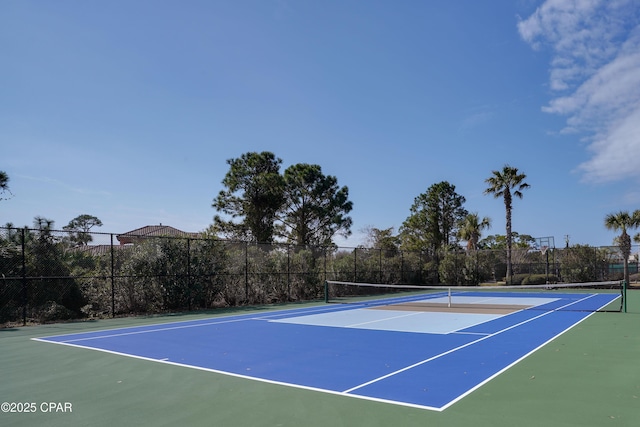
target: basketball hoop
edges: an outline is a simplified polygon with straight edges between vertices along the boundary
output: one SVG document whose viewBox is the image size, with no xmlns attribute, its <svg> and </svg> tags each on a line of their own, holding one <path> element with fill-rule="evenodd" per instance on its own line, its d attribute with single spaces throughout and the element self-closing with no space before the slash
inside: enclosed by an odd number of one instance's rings
<svg viewBox="0 0 640 427">
<path fill-rule="evenodd" d="M 555 249 L 554 238 L 551 236 L 547 237 L 543 237 L 535 238 L 535 242 L 534 245 L 535 250 L 540 251 L 543 256 L 547 254 L 548 249 Z"/>
</svg>

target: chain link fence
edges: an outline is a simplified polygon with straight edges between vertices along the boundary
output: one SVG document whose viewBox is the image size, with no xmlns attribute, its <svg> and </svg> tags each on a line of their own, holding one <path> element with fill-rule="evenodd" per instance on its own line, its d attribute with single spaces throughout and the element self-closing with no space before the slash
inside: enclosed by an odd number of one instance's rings
<svg viewBox="0 0 640 427">
<path fill-rule="evenodd" d="M 221 307 L 318 300 L 322 300 L 325 280 L 383 283 L 427 284 L 441 283 L 466 285 L 503 280 L 506 273 L 505 251 L 452 251 L 442 254 L 410 251 L 363 248 L 307 247 L 284 244 L 261 244 L 228 241 L 194 236 L 138 238 L 133 243 L 122 245 L 117 241 L 118 235 L 105 233 L 86 233 L 20 228 L 0 228 L 0 325 L 39 323 L 64 320 L 211 309 Z M 578 246 L 544 253 L 515 248 L 511 253 L 515 282 L 536 276 L 548 281 L 580 282 L 622 279 L 623 272 L 620 251 L 615 247 Z M 638 261 L 630 263 L 630 272 L 637 273 Z"/>
</svg>

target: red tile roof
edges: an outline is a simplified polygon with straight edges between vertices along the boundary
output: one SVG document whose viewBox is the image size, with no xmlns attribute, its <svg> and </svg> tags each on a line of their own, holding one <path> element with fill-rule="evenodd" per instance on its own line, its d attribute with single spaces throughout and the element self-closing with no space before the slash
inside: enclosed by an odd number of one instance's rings
<svg viewBox="0 0 640 427">
<path fill-rule="evenodd" d="M 142 238 L 153 237 L 200 237 L 200 233 L 185 232 L 172 227 L 160 224 L 162 225 L 155 225 L 142 227 L 116 236 L 121 245 L 133 242 Z"/>
<path fill-rule="evenodd" d="M 111 250 L 111 245 L 105 244 L 99 245 L 84 245 L 73 248 L 74 251 L 85 253 L 90 255 L 95 256 L 110 254 Z M 114 249 L 122 249 L 118 246 L 114 246 Z"/>
</svg>

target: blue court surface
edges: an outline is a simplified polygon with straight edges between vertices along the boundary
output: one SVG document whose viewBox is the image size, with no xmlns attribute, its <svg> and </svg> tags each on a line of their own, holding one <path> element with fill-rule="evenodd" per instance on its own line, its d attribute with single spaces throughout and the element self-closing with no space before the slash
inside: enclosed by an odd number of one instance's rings
<svg viewBox="0 0 640 427">
<path fill-rule="evenodd" d="M 395 305 L 388 301 L 380 305 L 335 304 L 163 324 L 39 338 L 34 340 L 101 351 L 162 363 L 346 396 L 441 411 L 458 401 L 533 352 L 619 297 L 615 294 L 517 293 L 475 294 L 468 292 L 460 296 L 455 307 L 447 307 L 445 296 L 435 296 Z"/>
</svg>

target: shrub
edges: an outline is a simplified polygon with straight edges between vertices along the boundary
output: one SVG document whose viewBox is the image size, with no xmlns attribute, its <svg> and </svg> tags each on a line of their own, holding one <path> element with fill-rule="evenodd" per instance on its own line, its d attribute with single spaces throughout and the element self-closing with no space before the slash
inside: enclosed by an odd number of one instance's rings
<svg viewBox="0 0 640 427">
<path fill-rule="evenodd" d="M 512 285 L 519 285 L 523 284 L 523 281 L 529 277 L 531 276 L 528 274 L 513 274 L 511 278 L 511 282 L 507 284 Z"/>
<path fill-rule="evenodd" d="M 521 282 L 522 285 L 540 285 L 548 283 L 546 282 L 553 283 L 559 282 L 557 276 L 551 275 L 547 276 L 546 274 L 536 274 L 534 275 L 530 275 L 524 278 Z"/>
</svg>

